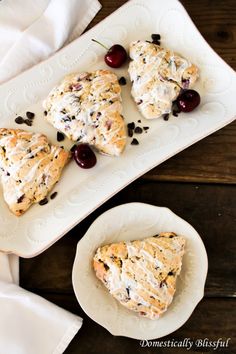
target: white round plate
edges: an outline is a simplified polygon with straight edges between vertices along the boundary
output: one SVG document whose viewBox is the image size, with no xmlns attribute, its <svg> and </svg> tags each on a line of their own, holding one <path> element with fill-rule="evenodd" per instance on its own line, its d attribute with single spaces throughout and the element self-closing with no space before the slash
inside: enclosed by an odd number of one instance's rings
<svg viewBox="0 0 236 354">
<path fill-rule="evenodd" d="M 73 267 L 72 278 L 74 290 L 79 303 L 88 316 L 108 330 L 111 334 L 139 339 L 154 339 L 167 335 L 176 330 L 185 323 L 204 294 L 204 288 L 208 266 L 207 254 L 203 243 L 199 235 L 194 228 L 167 208 L 140 203 L 129 203 L 110 209 L 95 220 L 77 246 L 77 251 Z M 172 303 L 162 317 L 156 320 L 144 318 L 120 305 L 109 293 L 103 284 L 96 277 L 92 265 L 93 256 L 98 247 L 103 245 L 121 241 L 141 239 L 165 231 L 174 232 L 185 237 L 186 241 L 186 246 L 181 273 L 177 280 L 177 289 Z"/>
</svg>

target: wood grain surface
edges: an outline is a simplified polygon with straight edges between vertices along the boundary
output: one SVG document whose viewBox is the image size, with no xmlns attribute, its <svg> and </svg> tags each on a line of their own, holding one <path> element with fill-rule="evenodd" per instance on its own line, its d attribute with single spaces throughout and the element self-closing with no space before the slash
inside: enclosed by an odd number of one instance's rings
<svg viewBox="0 0 236 354">
<path fill-rule="evenodd" d="M 53 246 L 42 254 L 32 259 L 21 259 L 20 266 L 21 286 L 42 296 L 60 306 L 83 317 L 84 321 L 83 326 L 66 350 L 65 354 L 130 354 L 168 353 L 180 354 L 201 352 L 214 353 L 218 352 L 232 354 L 236 353 L 236 323 L 235 292 L 236 246 L 235 242 L 236 228 L 236 206 L 235 202 L 236 164 L 236 121 L 221 130 L 190 147 L 151 171 L 119 193 L 94 212 Z M 135 201 L 149 203 L 155 205 L 168 207 L 195 227 L 203 239 L 208 254 L 209 268 L 204 297 L 187 322 L 178 330 L 161 340 L 173 339 L 180 340 L 185 338 L 198 339 L 208 338 L 212 340 L 231 338 L 229 348 L 222 348 L 215 351 L 209 348 L 198 348 L 194 347 L 188 351 L 184 348 L 141 348 L 139 341 L 122 337 L 114 337 L 110 333 L 87 317 L 78 304 L 74 295 L 71 280 L 71 272 L 77 243 L 97 216 L 115 205 Z M 217 53 L 230 65 L 236 70 L 236 0 L 181 0 L 183 4 L 201 33 Z M 127 1 L 121 0 L 100 0 L 103 8 L 89 26 L 89 29 Z"/>
</svg>

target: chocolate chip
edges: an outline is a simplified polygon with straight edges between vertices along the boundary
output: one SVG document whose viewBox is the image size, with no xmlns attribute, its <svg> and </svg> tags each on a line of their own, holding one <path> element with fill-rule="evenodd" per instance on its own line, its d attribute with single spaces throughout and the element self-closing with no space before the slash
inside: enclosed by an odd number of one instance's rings
<svg viewBox="0 0 236 354">
<path fill-rule="evenodd" d="M 126 85 L 127 81 L 126 83 L 126 78 L 125 77 L 121 77 L 119 80 L 119 84 L 122 85 Z"/>
<path fill-rule="evenodd" d="M 130 288 L 128 286 L 126 289 L 128 296 L 130 295 Z"/>
<path fill-rule="evenodd" d="M 143 100 L 141 98 L 137 103 L 137 105 L 139 105 L 143 103 Z"/>
<path fill-rule="evenodd" d="M 135 124 L 133 121 L 132 123 L 128 123 L 127 126 L 128 128 L 134 130 L 135 128 Z"/>
<path fill-rule="evenodd" d="M 56 192 L 55 192 L 51 194 L 50 199 L 52 199 L 52 200 L 56 198 L 54 197 L 56 197 L 58 193 Z"/>
<path fill-rule="evenodd" d="M 178 114 L 182 112 L 181 111 L 178 106 L 176 99 L 174 102 L 173 100 L 172 107 L 172 114 L 176 117 L 178 117 Z"/>
<path fill-rule="evenodd" d="M 23 117 L 19 116 L 15 118 L 15 122 L 18 124 L 23 124 L 24 122 L 24 121 Z"/>
<path fill-rule="evenodd" d="M 169 120 L 169 114 L 164 114 L 163 117 L 164 120 L 167 121 Z"/>
<path fill-rule="evenodd" d="M 73 153 L 75 150 L 77 146 L 75 143 L 71 148 L 70 151 Z"/>
<path fill-rule="evenodd" d="M 109 270 L 109 266 L 107 264 L 103 263 L 105 270 L 108 271 Z"/>
<path fill-rule="evenodd" d="M 42 199 L 39 203 L 39 205 L 42 205 L 40 206 L 47 204 L 48 203 L 48 199 L 46 198 Z"/>
<path fill-rule="evenodd" d="M 143 131 L 144 130 L 140 127 L 136 127 L 134 130 L 135 133 L 137 134 L 141 134 Z"/>
<path fill-rule="evenodd" d="M 46 117 L 48 113 L 45 109 L 44 114 Z"/>
<path fill-rule="evenodd" d="M 139 145 L 139 144 L 138 140 L 134 138 L 131 142 L 131 145 Z"/>
<path fill-rule="evenodd" d="M 32 126 L 32 120 L 28 119 L 27 119 L 23 121 L 25 122 L 24 123 L 28 126 Z"/>
<path fill-rule="evenodd" d="M 35 115 L 34 113 L 28 111 L 27 113 L 26 111 L 26 114 L 27 118 L 32 119 L 30 120 L 34 119 Z"/>
<path fill-rule="evenodd" d="M 171 270 L 168 274 L 169 276 L 173 276 L 174 274 Z"/>
<path fill-rule="evenodd" d="M 21 203 L 23 200 L 25 196 L 25 194 L 22 195 L 22 196 L 17 199 L 17 203 Z"/>
<path fill-rule="evenodd" d="M 160 41 L 153 41 L 152 43 L 156 45 L 160 46 Z"/>
<path fill-rule="evenodd" d="M 64 134 L 60 132 L 57 132 L 57 141 L 60 142 L 64 140 L 65 138 Z"/>
<path fill-rule="evenodd" d="M 129 137 L 133 137 L 133 129 L 128 128 L 128 135 Z"/>
<path fill-rule="evenodd" d="M 145 130 L 145 131 L 149 129 L 149 128 L 150 127 L 146 126 L 142 128 Z"/>
<path fill-rule="evenodd" d="M 152 34 L 151 36 L 152 40 L 157 41 L 159 41 L 161 38 L 160 34 Z"/>
<path fill-rule="evenodd" d="M 138 120 L 138 123 L 141 123 L 141 120 Z"/>
</svg>

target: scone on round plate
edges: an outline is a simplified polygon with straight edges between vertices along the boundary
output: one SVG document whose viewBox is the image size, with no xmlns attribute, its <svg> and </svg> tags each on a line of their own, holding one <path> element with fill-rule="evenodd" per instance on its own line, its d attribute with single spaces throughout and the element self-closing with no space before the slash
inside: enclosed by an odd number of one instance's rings
<svg viewBox="0 0 236 354">
<path fill-rule="evenodd" d="M 121 93 L 121 89 L 116 75 L 108 70 L 99 70 L 92 72 L 76 73 L 66 76 L 62 82 L 50 92 L 49 96 L 44 102 L 44 107 L 47 112 L 46 119 L 57 129 L 62 132 L 70 139 L 76 142 L 87 143 L 95 147 L 99 152 L 114 156 L 119 156 L 124 149 L 126 144 L 126 132 L 124 119 L 122 115 Z"/>
<path fill-rule="evenodd" d="M 164 312 L 165 312 L 172 301 L 176 288 L 176 280 L 181 271 L 182 259 L 184 253 L 185 239 L 172 232 L 166 232 L 140 241 L 122 242 L 100 247 L 96 252 L 93 261 L 93 266 L 97 276 L 103 283 L 112 295 L 124 306 L 129 309 L 139 313 L 141 315 L 151 319 L 156 319 Z"/>
<path fill-rule="evenodd" d="M 0 128 L 0 178 L 2 185 L 4 198 L 10 210 L 17 216 L 21 215 L 34 203 L 39 202 L 45 198 L 59 179 L 63 168 L 70 157 L 70 153 L 60 147 L 49 144 L 46 136 L 42 134 L 29 132 L 23 130 Z"/>
<path fill-rule="evenodd" d="M 132 84 L 132 88 L 131 93 L 142 115 L 148 119 L 154 119 L 171 112 L 172 102 L 176 99 L 179 94 L 181 89 L 185 89 L 192 88 L 198 77 L 198 68 L 188 60 L 177 54 L 156 44 L 146 41 L 142 41 L 138 40 L 130 44 L 130 56 L 132 60 L 129 65 L 129 69 L 128 70 Z"/>
</svg>

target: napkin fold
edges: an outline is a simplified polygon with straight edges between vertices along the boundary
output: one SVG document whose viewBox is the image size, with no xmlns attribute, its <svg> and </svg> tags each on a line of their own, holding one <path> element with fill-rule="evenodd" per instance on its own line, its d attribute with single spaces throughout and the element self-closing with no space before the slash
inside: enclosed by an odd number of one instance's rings
<svg viewBox="0 0 236 354">
<path fill-rule="evenodd" d="M 0 350 L 1 354 L 9 353 L 10 354 L 58 354 L 62 354 L 74 336 L 78 331 L 82 324 L 82 319 L 49 302 L 41 297 L 27 291 L 13 283 L 18 280 L 18 257 L 13 255 L 8 255 L 0 253 Z"/>
<path fill-rule="evenodd" d="M 29 0 L 1 0 L 0 5 L 0 84 L 6 81 L 39 62 L 45 59 L 66 44 L 73 40 L 81 34 L 102 6 L 97 0 L 39 0 L 35 1 Z M 19 286 L 19 258 L 14 255 L 7 255 L 0 252 L 0 354 L 62 354 L 82 324 L 82 319 Z"/>
<path fill-rule="evenodd" d="M 39 0 L 35 1 L 29 0 L 4 0 L 0 2 L 0 37 L 1 41 L 0 52 L 0 84 L 6 81 L 28 68 L 45 59 L 64 45 L 73 40 L 81 34 L 102 6 L 97 0 Z"/>
</svg>

